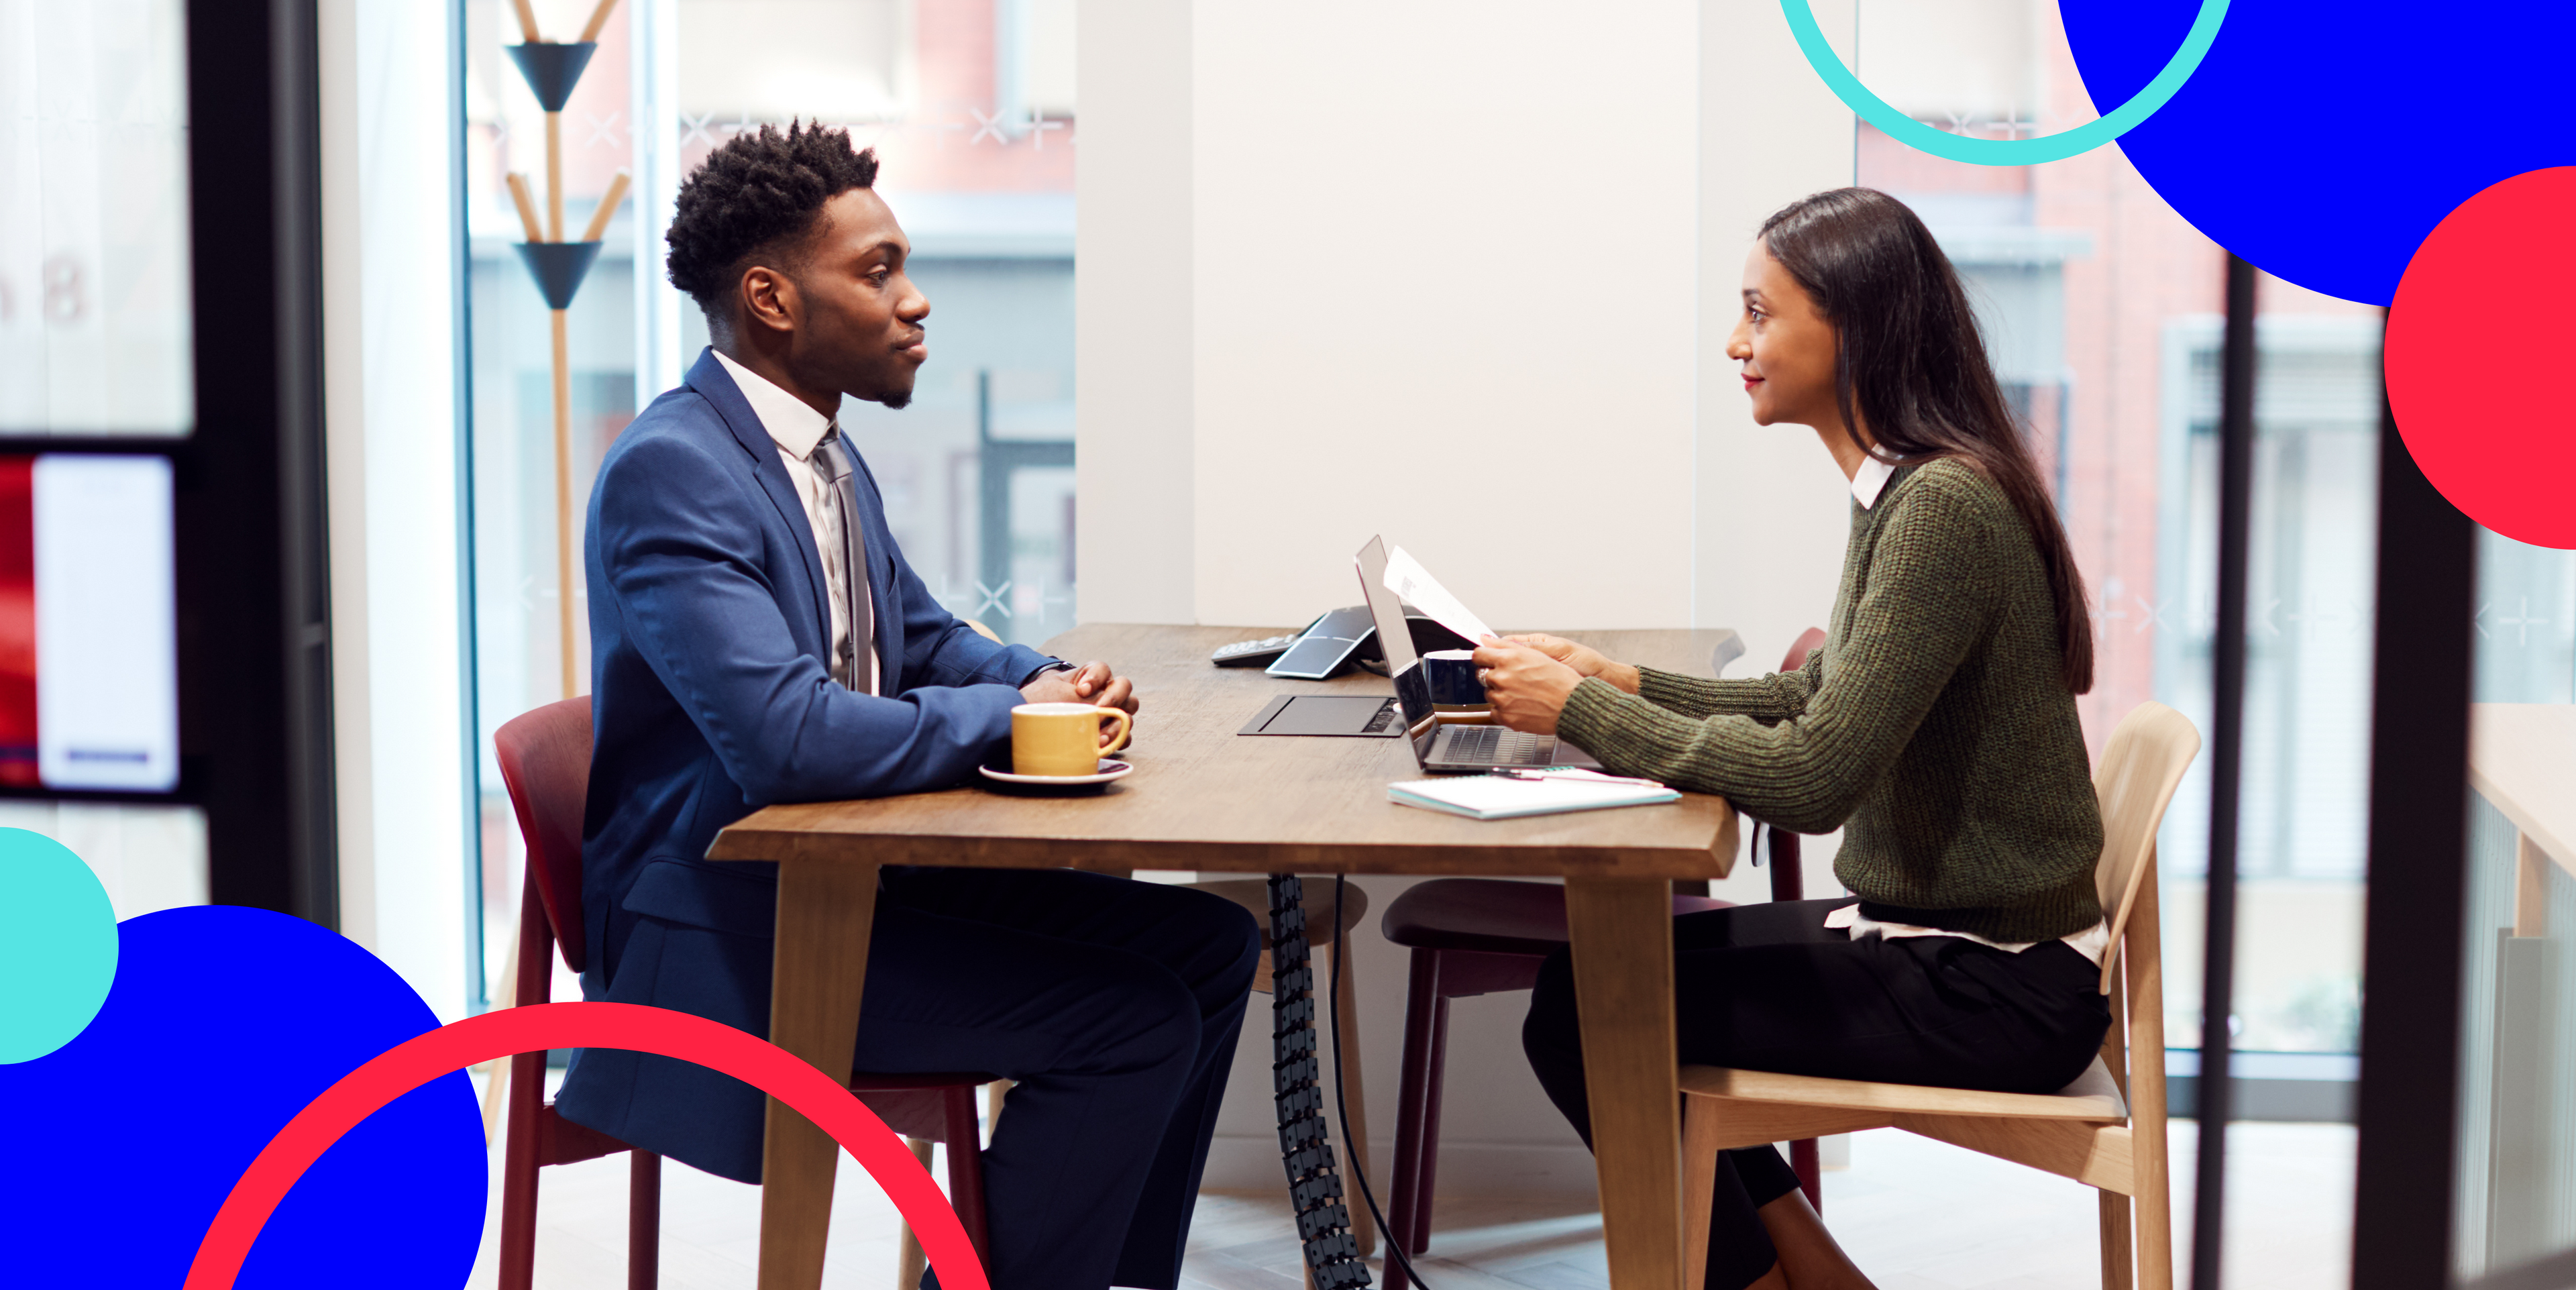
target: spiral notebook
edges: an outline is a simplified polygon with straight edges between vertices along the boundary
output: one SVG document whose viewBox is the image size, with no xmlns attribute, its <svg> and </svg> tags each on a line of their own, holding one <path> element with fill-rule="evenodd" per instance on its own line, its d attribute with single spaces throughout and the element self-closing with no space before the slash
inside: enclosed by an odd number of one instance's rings
<svg viewBox="0 0 2576 1290">
<path fill-rule="evenodd" d="M 1400 804 L 1486 820 L 1665 803 L 1679 800 L 1681 794 L 1659 783 L 1599 775 L 1582 769 L 1560 768 L 1396 782 L 1389 785 L 1389 799 Z"/>
</svg>

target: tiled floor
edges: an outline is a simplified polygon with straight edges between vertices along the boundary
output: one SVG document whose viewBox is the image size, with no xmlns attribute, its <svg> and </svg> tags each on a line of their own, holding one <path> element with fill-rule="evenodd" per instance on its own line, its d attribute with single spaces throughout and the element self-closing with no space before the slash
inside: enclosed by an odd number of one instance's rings
<svg viewBox="0 0 2576 1290">
<path fill-rule="evenodd" d="M 1849 1168 L 1826 1175 L 1826 1217 L 1840 1241 L 1882 1290 L 2035 1290 L 2097 1285 L 2095 1193 L 2084 1187 L 1891 1130 L 1859 1135 Z M 2353 1132 L 2347 1125 L 2237 1124 L 2232 1132 L 2229 1285 L 2246 1290 L 2322 1290 L 2347 1284 Z M 1598 1216 L 1564 1203 L 1464 1195 L 1442 1198 L 1432 1250 L 1418 1264 L 1434 1290 L 1603 1290 L 1606 1279 Z M 536 1285 L 547 1290 L 616 1290 L 624 1285 L 625 1163 L 616 1157 L 544 1171 Z M 758 1190 L 674 1166 L 666 1170 L 662 1285 L 673 1290 L 731 1290 L 752 1285 L 758 1221 Z M 1202 1197 L 1183 1278 L 1190 1290 L 1298 1290 L 1301 1285 L 1284 1195 L 1268 1193 Z M 832 1287 L 891 1287 L 898 1229 L 893 1211 L 844 1156 L 825 1284 Z M 2184 1121 L 2174 1132 L 2178 1260 L 2188 1260 L 2192 1126 Z M 495 1285 L 496 1216 L 472 1286 Z"/>
</svg>

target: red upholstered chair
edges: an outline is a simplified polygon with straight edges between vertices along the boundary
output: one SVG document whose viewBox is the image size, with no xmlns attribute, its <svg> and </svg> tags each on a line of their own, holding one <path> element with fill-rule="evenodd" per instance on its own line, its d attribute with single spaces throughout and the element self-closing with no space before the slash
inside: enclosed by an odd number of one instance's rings
<svg viewBox="0 0 2576 1290">
<path fill-rule="evenodd" d="M 591 700 L 584 695 L 534 709 L 505 724 L 495 735 L 497 758 L 527 849 L 516 968 L 515 1003 L 543 1003 L 550 997 L 550 953 L 559 945 L 568 968 L 579 973 L 587 961 L 581 878 L 582 825 L 592 747 Z M 532 1280 L 539 1169 L 625 1151 L 631 1152 L 628 1286 L 646 1290 L 657 1285 L 660 1156 L 561 1118 L 544 1096 L 544 1052 L 515 1055 L 510 1065 L 499 1284 L 505 1290 L 527 1290 Z M 958 1074 L 854 1075 L 851 1086 L 880 1118 L 913 1141 L 915 1154 L 927 1163 L 928 1142 L 949 1144 L 952 1202 L 980 1253 L 987 1231 L 974 1094 L 992 1075 Z M 902 1270 L 917 1284 L 919 1267 L 909 1260 Z"/>
<path fill-rule="evenodd" d="M 1392 1234 L 1408 1255 L 1421 1252 L 1430 1232 L 1449 1004 L 1455 998 L 1533 988 L 1543 957 L 1569 941 L 1562 887 L 1552 884 L 1484 879 L 1437 879 L 1412 886 L 1388 907 L 1381 924 L 1386 939 L 1412 949 L 1389 1219 Z M 1801 899 L 1796 835 L 1770 830 L 1773 899 Z M 1821 1204 L 1817 1144 L 1811 1139 L 1792 1144 L 1792 1164 L 1811 1203 Z M 1796 670 L 1824 639 L 1824 632 L 1811 628 L 1794 643 L 1782 670 Z M 1729 901 L 1677 893 L 1672 899 L 1676 915 L 1730 906 Z M 1404 1290 L 1409 1278 L 1391 1259 L 1385 1271 L 1386 1290 Z"/>
</svg>

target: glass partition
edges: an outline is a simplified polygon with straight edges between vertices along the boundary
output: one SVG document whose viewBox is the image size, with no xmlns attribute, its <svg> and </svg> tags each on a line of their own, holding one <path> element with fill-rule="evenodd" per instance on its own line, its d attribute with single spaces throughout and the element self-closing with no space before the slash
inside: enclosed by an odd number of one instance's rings
<svg viewBox="0 0 2576 1290">
<path fill-rule="evenodd" d="M 2455 1275 L 2466 1281 L 2576 1248 L 2576 876 L 2576 819 L 2576 553 L 2529 546 L 2481 529 L 2478 535 L 2466 905 L 2453 1238 Z"/>
</svg>

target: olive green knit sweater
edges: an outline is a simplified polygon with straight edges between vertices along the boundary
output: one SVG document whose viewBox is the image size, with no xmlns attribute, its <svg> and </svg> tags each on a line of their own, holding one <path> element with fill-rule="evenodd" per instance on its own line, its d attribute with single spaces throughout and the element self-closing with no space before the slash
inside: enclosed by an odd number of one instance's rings
<svg viewBox="0 0 2576 1290">
<path fill-rule="evenodd" d="M 2030 531 L 2001 489 L 1964 462 L 1942 460 L 1898 470 L 1869 510 L 1856 506 L 1827 641 L 1802 671 L 1748 680 L 1703 680 L 1643 669 L 1640 697 L 1588 678 L 1568 698 L 1558 731 L 1613 769 L 1727 797 L 1746 814 L 1799 833 L 1847 829 L 1833 872 L 1873 918 L 1968 932 L 2006 943 L 2052 939 L 2078 932 L 2102 919 L 2092 879 L 2104 838 L 2073 696 L 2062 679 L 2052 593 Z"/>
</svg>

